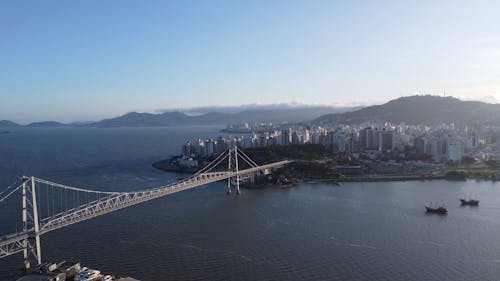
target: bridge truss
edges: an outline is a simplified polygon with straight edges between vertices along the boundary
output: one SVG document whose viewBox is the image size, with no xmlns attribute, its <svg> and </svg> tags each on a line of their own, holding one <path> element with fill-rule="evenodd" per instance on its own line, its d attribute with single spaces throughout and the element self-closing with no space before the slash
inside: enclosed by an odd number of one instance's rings
<svg viewBox="0 0 500 281">
<path fill-rule="evenodd" d="M 232 145 L 206 166 L 191 176 L 174 183 L 146 190 L 126 192 L 108 192 L 69 186 L 33 177 L 22 177 L 20 184 L 10 186 L 0 194 L 0 203 L 20 191 L 22 195 L 22 232 L 5 235 L 0 238 L 0 259 L 18 253 L 23 252 L 25 268 L 30 268 L 30 261 L 34 260 L 40 265 L 42 261 L 40 236 L 51 231 L 144 202 L 203 185 L 227 179 L 227 193 L 231 194 L 233 185 L 237 194 L 240 194 L 240 180 L 273 168 L 277 168 L 289 164 L 289 160 L 262 165 L 258 165 L 239 149 L 236 145 Z"/>
</svg>

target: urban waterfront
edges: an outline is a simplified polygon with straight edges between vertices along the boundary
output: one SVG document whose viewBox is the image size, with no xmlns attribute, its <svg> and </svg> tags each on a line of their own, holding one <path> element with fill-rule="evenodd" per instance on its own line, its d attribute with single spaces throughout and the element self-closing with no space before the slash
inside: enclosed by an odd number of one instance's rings
<svg viewBox="0 0 500 281">
<path fill-rule="evenodd" d="M 412 181 L 381 183 L 346 183 L 340 186 L 321 184 L 304 184 L 285 189 L 243 190 L 243 196 L 225 196 L 225 183 L 212 184 L 159 199 L 52 232 L 42 237 L 42 256 L 45 261 L 79 260 L 84 264 L 109 272 L 132 276 L 142 280 L 285 280 L 293 279 L 312 280 L 495 280 L 499 273 L 500 249 L 497 238 L 500 234 L 500 183 L 485 181 Z M 98 129 L 94 128 L 19 128 L 0 136 L 0 184 L 5 187 L 22 174 L 33 175 L 66 184 L 104 190 L 133 190 L 154 187 L 176 180 L 184 175 L 159 171 L 151 167 L 151 163 L 171 154 L 177 154 L 185 139 L 216 137 L 223 126 L 195 127 Z M 10 201 L 0 206 L 0 234 L 13 232 L 21 228 L 20 203 Z M 22 265 L 22 257 L 18 255 L 0 261 L 0 280 L 15 280 L 14 271 Z M 450 212 L 446 217 L 425 214 L 424 205 L 430 201 L 446 204 Z M 482 201 L 479 207 L 460 207 L 457 199 L 470 194 Z"/>
</svg>

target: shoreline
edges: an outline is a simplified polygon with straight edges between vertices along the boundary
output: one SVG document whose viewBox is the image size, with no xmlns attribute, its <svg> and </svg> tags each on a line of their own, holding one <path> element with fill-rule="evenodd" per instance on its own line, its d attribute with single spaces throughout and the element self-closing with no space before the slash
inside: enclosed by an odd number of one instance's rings
<svg viewBox="0 0 500 281">
<path fill-rule="evenodd" d="M 301 183 L 308 183 L 312 184 L 323 183 L 328 183 L 338 185 L 344 182 L 383 182 L 406 181 L 415 181 L 438 180 L 458 181 L 473 180 L 490 181 L 494 182 L 499 180 L 488 178 L 476 178 L 457 176 L 448 176 L 443 174 L 434 175 L 430 174 L 428 175 L 375 175 L 353 176 L 343 176 L 339 178 L 324 178 L 294 179 L 296 183 L 284 184 L 286 185 L 270 184 L 266 184 L 261 186 L 253 185 L 250 187 L 243 187 L 249 189 L 255 189 L 279 187 L 286 188 L 294 186 Z M 199 169 L 178 166 L 171 163 L 171 159 L 165 159 L 152 163 L 152 166 L 157 169 L 163 171 L 190 174 L 196 173 Z"/>
<path fill-rule="evenodd" d="M 159 170 L 169 172 L 186 173 L 193 174 L 195 173 L 199 170 L 187 167 L 182 167 L 178 165 L 175 165 L 171 163 L 171 159 L 165 159 L 163 160 L 157 161 L 151 164 L 153 165 L 151 166 Z"/>
</svg>

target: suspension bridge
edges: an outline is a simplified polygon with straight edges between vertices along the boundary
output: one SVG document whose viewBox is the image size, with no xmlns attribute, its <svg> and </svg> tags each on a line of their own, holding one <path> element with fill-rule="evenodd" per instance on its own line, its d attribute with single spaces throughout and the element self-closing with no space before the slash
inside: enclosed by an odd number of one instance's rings
<svg viewBox="0 0 500 281">
<path fill-rule="evenodd" d="M 259 173 L 283 166 L 291 162 L 287 160 L 263 165 L 258 165 L 235 145 L 232 145 L 203 168 L 191 176 L 177 182 L 155 188 L 130 192 L 117 192 L 101 191 L 64 185 L 34 177 L 23 176 L 20 183 L 13 184 L 0 193 L 0 203 L 17 193 L 21 192 L 22 208 L 22 231 L 6 235 L 0 237 L 0 259 L 22 252 L 24 257 L 24 265 L 26 269 L 30 268 L 31 261 L 36 261 L 39 266 L 42 262 L 40 235 L 102 215 L 144 202 L 203 185 L 227 179 L 227 191 L 229 195 L 235 189 L 236 193 L 240 195 L 240 180 L 246 180 Z"/>
</svg>

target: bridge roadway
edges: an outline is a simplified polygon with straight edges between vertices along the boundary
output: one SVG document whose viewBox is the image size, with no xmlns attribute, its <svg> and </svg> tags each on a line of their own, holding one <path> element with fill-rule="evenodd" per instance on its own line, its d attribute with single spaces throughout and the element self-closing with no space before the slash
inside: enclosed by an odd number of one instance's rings
<svg viewBox="0 0 500 281">
<path fill-rule="evenodd" d="M 231 171 L 211 172 L 195 175 L 175 183 L 168 185 L 143 191 L 110 193 L 108 197 L 100 199 L 56 215 L 40 223 L 39 235 L 73 224 L 144 202 L 203 185 L 239 176 L 246 175 L 262 170 L 284 166 L 292 161 L 286 160 L 237 171 Z M 17 233 L 6 235 L 0 238 L 0 259 L 22 251 L 24 250 L 23 240 L 34 237 L 35 232 L 33 227 L 24 233 Z"/>
</svg>

